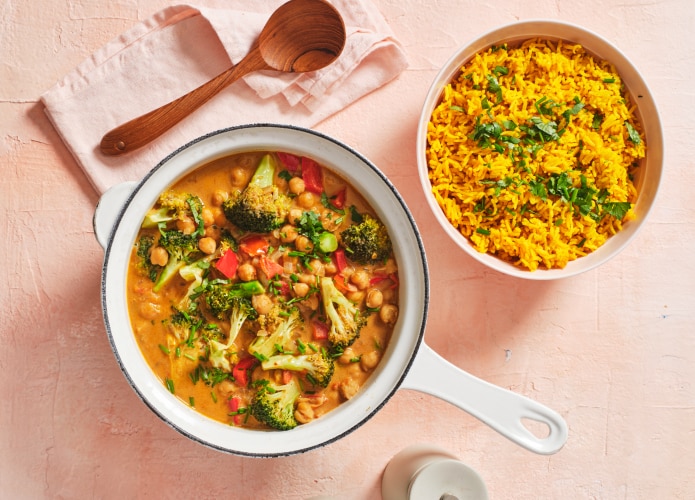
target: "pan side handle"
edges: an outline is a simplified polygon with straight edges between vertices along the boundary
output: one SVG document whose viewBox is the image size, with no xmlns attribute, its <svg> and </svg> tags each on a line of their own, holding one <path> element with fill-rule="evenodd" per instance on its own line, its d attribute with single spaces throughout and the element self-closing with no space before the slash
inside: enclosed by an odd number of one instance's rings
<svg viewBox="0 0 695 500">
<path fill-rule="evenodd" d="M 533 400 L 470 375 L 444 359 L 428 346 L 423 343 L 401 388 L 415 390 L 435 396 L 456 406 L 475 417 L 512 441 L 533 452 L 547 455 L 555 453 L 561 449 L 567 440 L 568 432 L 567 424 L 557 412 Z M 540 438 L 533 434 L 524 424 L 524 419 L 540 422 L 548 426 L 549 432 L 546 437 Z"/>
<path fill-rule="evenodd" d="M 126 203 L 136 187 L 137 183 L 133 181 L 115 185 L 103 194 L 97 204 L 93 217 L 93 227 L 96 239 L 103 249 L 107 247 L 117 220 Z"/>
</svg>

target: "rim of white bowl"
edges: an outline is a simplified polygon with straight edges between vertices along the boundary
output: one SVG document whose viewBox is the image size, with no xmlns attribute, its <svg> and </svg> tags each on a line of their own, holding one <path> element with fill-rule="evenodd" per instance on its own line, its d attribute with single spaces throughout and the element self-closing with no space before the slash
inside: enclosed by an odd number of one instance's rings
<svg viewBox="0 0 695 500">
<path fill-rule="evenodd" d="M 423 339 L 429 303 L 429 279 L 424 247 L 414 219 L 400 194 L 384 174 L 371 162 L 352 148 L 333 138 L 315 131 L 296 126 L 262 123 L 225 128 L 195 139 L 165 158 L 140 181 L 121 210 L 108 240 L 102 271 L 102 306 L 107 335 L 117 361 L 128 382 L 141 400 L 165 423 L 190 439 L 210 448 L 242 456 L 259 457 L 275 457 L 297 454 L 327 445 L 351 433 L 375 415 L 397 391 L 409 370 Z M 400 274 L 399 319 L 382 361 L 357 396 L 317 420 L 288 431 L 260 431 L 233 427 L 203 416 L 172 395 L 156 377 L 140 352 L 128 319 L 125 284 L 128 258 L 142 218 L 161 191 L 192 170 L 214 159 L 231 154 L 264 149 L 280 150 L 310 156 L 341 175 L 364 195 L 379 216 L 389 220 L 397 262 L 409 265 L 408 271 Z M 358 175 L 344 170 L 355 163 L 363 166 Z M 277 135 L 272 141 L 266 137 L 269 133 Z M 307 141 L 310 146 L 302 147 L 302 141 Z"/>
<path fill-rule="evenodd" d="M 653 96 L 644 78 L 628 58 L 608 40 L 588 29 L 562 21 L 546 19 L 531 19 L 497 27 L 471 40 L 455 51 L 437 74 L 424 101 L 418 125 L 416 151 L 419 177 L 428 204 L 439 224 L 452 240 L 472 258 L 490 268 L 507 275 L 530 280 L 552 280 L 574 276 L 593 269 L 612 259 L 628 246 L 639 232 L 652 209 L 660 186 L 664 157 L 663 135 L 659 113 Z M 426 155 L 426 136 L 427 126 L 444 87 L 459 70 L 461 65 L 476 53 L 493 45 L 518 42 L 534 37 L 566 40 L 581 44 L 590 53 L 613 64 L 616 68 L 637 106 L 637 113 L 643 127 L 648 150 L 646 156 L 642 161 L 636 182 L 638 197 L 634 209 L 636 218 L 623 224 L 623 229 L 592 253 L 570 262 L 562 269 L 540 269 L 532 272 L 515 266 L 493 255 L 479 252 L 449 222 L 431 192 Z"/>
</svg>

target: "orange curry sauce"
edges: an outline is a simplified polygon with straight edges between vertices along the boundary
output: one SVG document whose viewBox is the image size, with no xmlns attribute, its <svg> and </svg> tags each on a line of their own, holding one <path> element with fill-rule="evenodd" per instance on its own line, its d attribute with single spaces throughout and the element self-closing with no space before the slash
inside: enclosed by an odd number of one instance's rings
<svg viewBox="0 0 695 500">
<path fill-rule="evenodd" d="M 189 213 L 151 227 L 141 229 L 132 252 L 127 279 L 127 297 L 132 330 L 145 359 L 162 383 L 185 404 L 213 419 L 232 425 L 254 428 L 269 428 L 252 416 L 249 409 L 261 381 L 283 384 L 294 378 L 299 384 L 302 393 L 293 405 L 296 424 L 304 424 L 330 411 L 356 394 L 377 366 L 388 343 L 398 314 L 398 270 L 393 254 L 376 262 L 361 264 L 351 261 L 339 234 L 354 222 L 352 214 L 375 214 L 364 198 L 339 176 L 309 159 L 281 153 L 254 152 L 233 155 L 216 160 L 197 169 L 169 188 L 166 192 L 197 196 L 203 204 L 197 219 Z M 224 202 L 246 188 L 262 158 L 268 154 L 275 167 L 273 185 L 288 200 L 284 222 L 275 230 L 262 234 L 243 231 L 228 221 L 223 208 Z M 268 335 L 267 317 L 278 309 L 299 311 L 302 320 L 278 353 L 298 355 L 326 352 L 334 362 L 334 373 L 326 387 L 322 387 L 305 372 L 263 368 L 260 359 L 249 353 L 249 347 L 259 335 Z M 248 297 L 258 317 L 247 318 L 233 342 L 229 344 L 230 320 L 213 315 L 200 292 L 207 284 L 222 280 L 230 284 L 259 282 L 264 291 Z M 366 320 L 357 339 L 348 347 L 337 350 L 325 336 L 332 323 L 324 310 L 319 283 L 322 278 L 329 278 Z M 203 261 L 210 265 L 199 272 L 203 282 L 178 274 L 155 292 L 155 282 L 170 257 L 159 244 L 162 231 L 177 230 L 185 234 L 198 233 L 197 248 L 186 262 Z M 303 213 L 314 212 L 324 229 L 336 235 L 337 249 L 317 255 L 298 225 Z M 183 334 L 174 327 L 173 316 L 189 310 L 193 302 L 191 315 L 197 319 L 196 327 Z M 151 246 L 139 248 L 142 236 L 150 238 Z M 217 350 L 216 363 L 211 361 L 211 352 Z M 152 210 L 161 208 L 158 201 Z"/>
</svg>

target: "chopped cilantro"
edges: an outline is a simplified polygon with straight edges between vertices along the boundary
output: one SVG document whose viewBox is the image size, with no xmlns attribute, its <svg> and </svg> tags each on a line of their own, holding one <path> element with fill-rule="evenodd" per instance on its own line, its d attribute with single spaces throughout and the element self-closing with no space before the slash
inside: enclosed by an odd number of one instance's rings
<svg viewBox="0 0 695 500">
<path fill-rule="evenodd" d="M 624 217 L 631 207 L 631 204 L 628 202 L 606 202 L 601 205 L 602 209 L 602 214 L 607 214 L 612 216 L 619 220 L 620 220 Z"/>
<path fill-rule="evenodd" d="M 601 124 L 603 121 L 604 117 L 603 115 L 599 113 L 595 113 L 593 116 L 592 123 L 592 129 L 597 130 L 599 129 Z"/>
<path fill-rule="evenodd" d="M 638 145 L 641 143 L 641 139 L 639 135 L 639 134 L 630 123 L 626 121 L 625 124 L 626 127 L 628 132 L 628 139 L 634 143 L 634 144 Z"/>
<path fill-rule="evenodd" d="M 502 100 L 502 89 L 496 77 L 492 75 L 487 75 L 486 78 L 488 82 L 488 86 L 487 90 L 491 93 L 495 95 L 496 103 L 500 103 Z"/>
</svg>

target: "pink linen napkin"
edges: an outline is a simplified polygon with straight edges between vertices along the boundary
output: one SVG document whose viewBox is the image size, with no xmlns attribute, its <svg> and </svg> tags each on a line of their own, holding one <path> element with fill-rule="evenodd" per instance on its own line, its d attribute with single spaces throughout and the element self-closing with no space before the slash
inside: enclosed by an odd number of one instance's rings
<svg viewBox="0 0 695 500">
<path fill-rule="evenodd" d="M 231 85 L 179 124 L 149 145 L 120 157 L 106 157 L 97 150 L 102 136 L 114 127 L 171 101 L 197 87 L 241 60 L 258 36 L 270 13 L 176 5 L 158 12 L 105 45 L 41 96 L 46 112 L 62 139 L 99 193 L 120 182 L 139 179 L 167 155 L 185 143 L 208 132 L 235 125 L 260 122 L 281 123 L 310 127 L 396 77 L 407 65 L 405 55 L 382 16 L 370 0 L 330 0 L 343 16 L 348 36 L 345 49 L 337 61 L 322 70 L 304 74 L 254 73 Z M 257 7 L 257 2 L 244 2 L 244 9 Z"/>
</svg>

